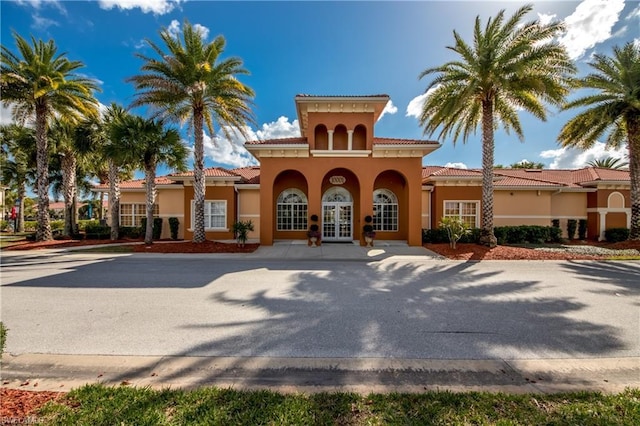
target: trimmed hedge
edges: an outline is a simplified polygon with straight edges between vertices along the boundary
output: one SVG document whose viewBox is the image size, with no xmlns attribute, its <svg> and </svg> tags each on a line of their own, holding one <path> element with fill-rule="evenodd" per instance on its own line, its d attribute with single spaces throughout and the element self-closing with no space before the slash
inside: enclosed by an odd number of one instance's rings
<svg viewBox="0 0 640 426">
<path fill-rule="evenodd" d="M 119 229 L 119 233 L 118 238 L 123 239 L 125 238 L 138 239 L 141 237 L 141 231 L 139 227 L 120 227 Z"/>
<path fill-rule="evenodd" d="M 168 220 L 170 231 L 171 239 L 176 240 L 178 239 L 179 227 L 179 219 L 176 217 L 169 217 Z"/>
<path fill-rule="evenodd" d="M 162 233 L 163 219 L 158 217 L 154 217 L 152 229 L 152 239 L 156 240 L 160 239 Z M 141 218 L 141 224 L 140 229 L 141 235 L 144 239 L 146 232 L 146 218 Z"/>
<path fill-rule="evenodd" d="M 531 243 L 536 244 L 561 242 L 562 229 L 551 226 L 522 225 L 520 226 L 507 226 L 494 228 L 494 233 L 500 245 L 509 244 L 518 244 Z M 422 229 L 422 243 L 448 243 L 449 239 L 446 230 L 441 227 L 436 229 Z M 480 239 L 480 228 L 473 228 L 469 234 L 463 236 L 458 243 L 479 243 Z"/>
<path fill-rule="evenodd" d="M 579 219 L 578 224 L 578 236 L 579 240 L 585 240 L 586 238 L 587 230 L 588 226 L 587 221 L 586 219 Z"/>
<path fill-rule="evenodd" d="M 111 230 L 110 226 L 105 225 L 90 223 L 91 224 L 86 224 L 85 229 L 85 239 L 106 239 L 110 238 L 110 234 Z"/>
<path fill-rule="evenodd" d="M 627 228 L 610 228 L 606 229 L 604 233 L 606 241 L 612 243 L 618 242 L 625 241 L 629 238 L 630 230 Z"/>
<path fill-rule="evenodd" d="M 36 231 L 37 227 L 37 221 L 25 221 L 24 224 L 25 232 L 34 231 Z M 52 230 L 59 229 L 64 229 L 64 220 L 52 220 L 51 219 L 50 224 Z"/>
</svg>

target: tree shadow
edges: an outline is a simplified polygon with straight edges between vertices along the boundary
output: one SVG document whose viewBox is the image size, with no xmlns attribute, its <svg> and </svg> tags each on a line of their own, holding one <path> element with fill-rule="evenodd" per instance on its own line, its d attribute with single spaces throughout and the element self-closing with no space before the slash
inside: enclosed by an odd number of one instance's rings
<svg viewBox="0 0 640 426">
<path fill-rule="evenodd" d="M 563 265 L 565 269 L 581 277 L 585 277 L 604 285 L 600 289 L 594 292 L 600 294 L 614 294 L 626 296 L 636 296 L 640 294 L 640 262 L 634 262 L 610 261 L 586 262 L 577 262 L 568 262 Z M 640 301 L 635 303 L 640 306 Z"/>
</svg>

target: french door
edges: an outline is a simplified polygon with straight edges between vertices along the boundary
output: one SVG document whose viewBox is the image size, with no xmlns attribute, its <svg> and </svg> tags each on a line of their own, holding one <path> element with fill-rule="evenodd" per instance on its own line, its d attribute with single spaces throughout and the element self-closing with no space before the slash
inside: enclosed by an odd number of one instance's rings
<svg viewBox="0 0 640 426">
<path fill-rule="evenodd" d="M 324 202 L 322 206 L 322 241 L 353 241 L 353 202 Z"/>
</svg>

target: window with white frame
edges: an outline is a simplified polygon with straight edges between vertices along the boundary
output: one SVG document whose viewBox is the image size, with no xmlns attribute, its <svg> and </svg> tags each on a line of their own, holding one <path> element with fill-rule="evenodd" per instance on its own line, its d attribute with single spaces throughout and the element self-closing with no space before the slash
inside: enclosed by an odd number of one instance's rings
<svg viewBox="0 0 640 426">
<path fill-rule="evenodd" d="M 387 189 L 378 189 L 373 192 L 373 228 L 377 231 L 398 231 L 398 201 L 396 195 L 391 191 Z"/>
<path fill-rule="evenodd" d="M 479 201 L 444 201 L 444 217 L 452 217 L 460 219 L 471 228 L 477 228 L 479 223 Z"/>
<path fill-rule="evenodd" d="M 120 226 L 125 227 L 136 227 L 141 226 L 141 222 L 143 218 L 146 218 L 146 204 L 142 203 L 121 203 L 120 206 Z M 159 214 L 159 208 L 157 204 L 154 204 L 153 209 L 153 214 L 156 218 Z"/>
<path fill-rule="evenodd" d="M 307 230 L 307 215 L 308 205 L 306 195 L 301 191 L 295 188 L 291 188 L 283 191 L 277 198 L 276 213 L 277 230 L 282 231 Z"/>
<path fill-rule="evenodd" d="M 209 230 L 213 229 L 220 230 L 227 230 L 227 200 L 204 200 L 204 227 Z M 195 223 L 195 200 L 191 200 L 191 224 Z"/>
</svg>

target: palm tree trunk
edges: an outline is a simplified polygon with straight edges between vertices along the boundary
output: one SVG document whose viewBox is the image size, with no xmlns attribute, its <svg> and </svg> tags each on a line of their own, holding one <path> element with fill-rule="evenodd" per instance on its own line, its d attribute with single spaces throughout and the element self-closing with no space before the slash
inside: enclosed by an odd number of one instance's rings
<svg viewBox="0 0 640 426">
<path fill-rule="evenodd" d="M 146 165 L 145 168 L 146 190 L 146 222 L 145 239 L 144 241 L 146 245 L 151 245 L 153 242 L 153 219 L 154 221 L 153 210 L 156 195 L 155 190 L 155 180 L 156 174 L 155 165 Z"/>
<path fill-rule="evenodd" d="M 497 240 L 494 234 L 493 217 L 494 213 L 493 204 L 493 178 L 494 156 L 494 133 L 493 102 L 490 98 L 482 101 L 482 203 L 482 217 L 480 243 L 494 248 L 497 244 Z"/>
<path fill-rule="evenodd" d="M 76 156 L 72 153 L 68 153 L 63 156 L 61 164 L 62 166 L 63 192 L 65 208 L 64 209 L 64 221 L 65 219 L 63 235 L 71 237 L 73 235 L 75 226 L 75 202 L 74 204 L 76 189 Z"/>
<path fill-rule="evenodd" d="M 18 197 L 19 201 L 18 210 L 19 208 L 17 219 L 18 223 L 16 228 L 17 232 L 24 233 L 24 211 L 26 192 L 26 188 L 24 184 L 21 184 L 18 189 Z"/>
<path fill-rule="evenodd" d="M 630 190 L 631 204 L 631 219 L 629 240 L 640 240 L 640 118 L 627 120 L 627 127 L 629 158 L 629 166 L 631 186 Z"/>
<path fill-rule="evenodd" d="M 194 155 L 194 224 L 192 224 L 194 231 L 193 242 L 198 243 L 204 242 L 206 239 L 204 224 L 204 209 L 205 193 L 204 164 L 203 133 L 203 117 L 201 111 L 194 111 L 194 130 L 195 134 Z"/>
<path fill-rule="evenodd" d="M 46 130 L 46 115 L 47 109 L 46 105 L 38 104 L 36 108 L 36 147 L 37 185 L 38 205 L 37 220 L 36 241 L 47 241 L 52 240 L 52 232 L 49 217 L 49 192 L 48 169 L 49 158 L 47 137 Z"/>
<path fill-rule="evenodd" d="M 113 160 L 109 160 L 109 201 L 110 223 L 111 228 L 110 239 L 116 241 L 119 237 L 119 222 L 120 200 L 120 193 L 119 182 L 118 169 Z"/>
</svg>

